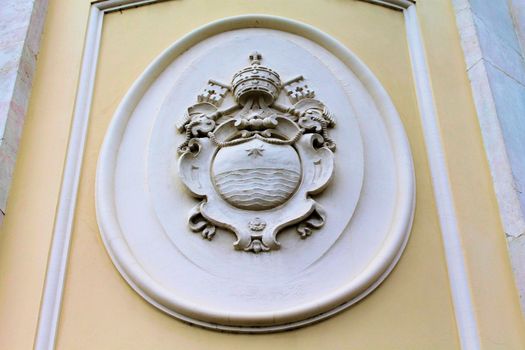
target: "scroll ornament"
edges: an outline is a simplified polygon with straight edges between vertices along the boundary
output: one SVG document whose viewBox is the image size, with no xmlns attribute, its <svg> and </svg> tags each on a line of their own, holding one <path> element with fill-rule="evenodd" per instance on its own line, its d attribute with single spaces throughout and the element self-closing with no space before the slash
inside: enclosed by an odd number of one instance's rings
<svg viewBox="0 0 525 350">
<path fill-rule="evenodd" d="M 315 98 L 315 94 L 301 75 L 282 84 L 279 74 L 270 68 L 261 65 L 262 55 L 256 52 L 250 55 L 251 64 L 234 74 L 230 86 L 211 79 L 197 99 L 197 103 L 189 107 L 183 120 L 177 125 L 178 131 L 185 134 L 185 140 L 178 148 L 180 155 L 178 167 L 181 180 L 192 195 L 201 201 L 190 211 L 189 226 L 192 231 L 200 233 L 205 239 L 212 240 L 218 227 L 232 231 L 236 236 L 235 249 L 256 253 L 272 251 L 281 248 L 275 236 L 284 228 L 294 225 L 301 238 L 306 238 L 324 225 L 327 216 L 321 205 L 312 197 L 325 189 L 333 177 L 335 142 L 329 137 L 328 130 L 335 126 L 335 120 L 323 103 Z M 220 109 L 223 102 L 230 93 L 236 103 L 229 107 Z M 278 102 L 280 94 L 286 94 L 290 104 L 283 104 Z"/>
</svg>

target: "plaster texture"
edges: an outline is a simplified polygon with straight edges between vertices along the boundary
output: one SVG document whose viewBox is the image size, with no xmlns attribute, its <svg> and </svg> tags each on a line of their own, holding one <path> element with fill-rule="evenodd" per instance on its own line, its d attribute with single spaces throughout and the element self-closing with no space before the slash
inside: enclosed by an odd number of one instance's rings
<svg viewBox="0 0 525 350">
<path fill-rule="evenodd" d="M 525 232 L 525 64 L 523 49 L 525 7 L 521 1 L 510 1 L 456 0 L 454 6 L 466 63 L 466 67 L 471 84 L 486 152 L 491 170 L 500 211 L 523 308 L 525 311 L 525 253 L 522 240 Z"/>
<path fill-rule="evenodd" d="M 7 200 L 12 178 L 16 157 L 28 104 L 35 67 L 47 4 L 47 0 L 7 0 L 2 2 L 2 10 L 0 14 L 0 210 L 5 216 Z"/>
</svg>

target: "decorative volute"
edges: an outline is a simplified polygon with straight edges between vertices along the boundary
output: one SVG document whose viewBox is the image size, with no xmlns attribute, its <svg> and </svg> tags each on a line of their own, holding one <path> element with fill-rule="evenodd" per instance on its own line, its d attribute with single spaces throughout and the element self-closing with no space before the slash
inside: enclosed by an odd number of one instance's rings
<svg viewBox="0 0 525 350">
<path fill-rule="evenodd" d="M 189 107 L 179 130 L 186 135 L 186 140 L 178 147 L 181 154 L 179 165 L 181 179 L 193 195 L 203 200 L 190 212 L 189 225 L 192 231 L 201 233 L 204 238 L 210 240 L 214 237 L 217 226 L 233 231 L 237 237 L 234 247 L 239 250 L 250 251 L 256 253 L 279 249 L 280 245 L 276 238 L 277 232 L 293 224 L 302 238 L 308 237 L 314 229 L 320 229 L 324 224 L 327 215 L 323 209 L 311 196 L 326 187 L 333 176 L 335 143 L 328 135 L 328 129 L 335 126 L 334 118 L 322 102 L 313 98 L 315 94 L 306 84 L 302 75 L 282 84 L 278 73 L 260 64 L 264 56 L 255 51 L 249 57 L 252 65 L 242 69 L 233 75 L 231 86 L 221 96 L 232 93 L 236 104 L 224 110 L 220 110 L 222 99 L 212 99 L 213 103 L 201 102 Z M 283 89 L 292 104 L 284 105 L 275 102 Z M 207 91 L 211 91 L 211 86 L 227 86 L 210 79 Z"/>
</svg>

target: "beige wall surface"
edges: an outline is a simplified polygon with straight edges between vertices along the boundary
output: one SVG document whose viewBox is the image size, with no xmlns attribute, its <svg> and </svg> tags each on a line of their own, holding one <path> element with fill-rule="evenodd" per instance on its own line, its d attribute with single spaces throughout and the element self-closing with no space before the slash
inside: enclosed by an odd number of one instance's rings
<svg viewBox="0 0 525 350">
<path fill-rule="evenodd" d="M 13 179 L 8 207 L 9 214 L 0 229 L 0 349 L 32 349 L 36 330 L 47 262 L 57 205 L 72 114 L 75 102 L 75 97 L 90 3 L 77 1 L 50 1 L 43 32 L 40 52 L 33 82 L 33 86 Z"/>
<path fill-rule="evenodd" d="M 425 42 L 434 96 L 438 113 L 458 220 L 471 286 L 471 291 L 479 327 L 482 346 L 487 349 L 525 349 L 525 326 L 510 265 L 505 239 L 499 215 L 491 177 L 483 147 L 480 128 L 472 98 L 470 86 L 466 73 L 452 1 L 427 1 L 418 2 L 417 7 L 421 22 L 421 27 Z"/>
<path fill-rule="evenodd" d="M 457 349 L 459 345 L 446 265 L 412 75 L 402 12 L 358 1 L 301 1 L 182 0 L 169 1 L 105 15 L 89 128 L 74 225 L 74 229 L 57 342 L 57 349 L 198 349 L 277 348 L 296 349 Z M 299 330 L 267 335 L 238 335 L 208 331 L 184 324 L 155 309 L 131 289 L 113 266 L 102 244 L 95 216 L 94 189 L 96 162 L 105 131 L 117 106 L 133 82 L 156 56 L 184 34 L 215 19 L 246 13 L 262 13 L 287 17 L 310 24 L 331 35 L 351 49 L 373 71 L 392 98 L 408 134 L 414 160 L 417 186 L 416 213 L 410 241 L 397 267 L 379 288 L 361 302 L 333 318 Z M 88 2 L 56 1 L 50 4 L 31 102 L 15 174 L 10 211 L 0 235 L 0 349 L 28 349 L 32 347 L 67 142 L 89 8 Z M 490 349 L 525 349 L 525 333 L 506 253 L 495 201 L 468 84 L 451 5 L 448 1 L 419 1 L 417 6 L 428 57 L 433 87 L 467 262 L 483 348 Z"/>
<path fill-rule="evenodd" d="M 164 3 L 129 11 L 111 13 L 105 18 L 84 167 L 80 190 L 57 349 L 149 349 L 170 349 L 175 345 L 190 349 L 206 349 L 212 344 L 216 349 L 277 347 L 286 348 L 319 349 L 328 339 L 335 348 L 351 347 L 376 349 L 383 348 L 423 348 L 429 344 L 444 349 L 457 348 L 457 339 L 446 271 L 432 196 L 412 82 L 402 13 L 358 2 L 328 2 L 320 9 L 315 2 L 266 2 L 248 6 L 242 1 L 185 1 Z M 244 13 L 266 13 L 288 17 L 311 24 L 332 35 L 347 45 L 374 70 L 391 94 L 410 134 L 417 168 L 418 194 L 418 208 L 412 237 L 406 252 L 398 267 L 381 288 L 347 312 L 317 325 L 286 333 L 266 335 L 234 335 L 207 331 L 186 325 L 156 310 L 130 289 L 113 266 L 102 244 L 96 224 L 94 198 L 95 169 L 99 151 L 108 124 L 118 104 L 135 79 L 159 53 L 184 34 L 214 19 Z M 425 276 L 433 276 L 430 284 Z"/>
</svg>

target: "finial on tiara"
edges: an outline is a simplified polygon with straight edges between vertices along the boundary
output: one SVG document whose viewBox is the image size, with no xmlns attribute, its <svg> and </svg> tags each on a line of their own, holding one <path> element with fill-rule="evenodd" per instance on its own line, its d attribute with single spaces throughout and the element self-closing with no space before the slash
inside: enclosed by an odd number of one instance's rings
<svg viewBox="0 0 525 350">
<path fill-rule="evenodd" d="M 259 65 L 261 60 L 262 60 L 262 54 L 256 51 L 252 52 L 249 57 L 251 64 L 252 65 Z"/>
</svg>

